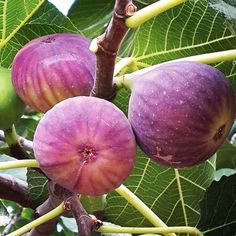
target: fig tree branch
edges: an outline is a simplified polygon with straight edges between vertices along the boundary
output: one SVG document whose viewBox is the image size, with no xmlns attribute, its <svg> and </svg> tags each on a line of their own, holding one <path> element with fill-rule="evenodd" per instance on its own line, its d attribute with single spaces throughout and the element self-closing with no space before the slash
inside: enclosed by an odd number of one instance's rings
<svg viewBox="0 0 236 236">
<path fill-rule="evenodd" d="M 77 195 L 73 195 L 65 200 L 65 208 L 69 211 L 71 211 L 77 223 L 78 229 L 79 234 L 77 235 L 84 236 L 91 236 L 92 234 L 92 230 L 93 230 L 102 225 L 100 221 L 96 221 L 98 220 L 95 217 L 93 218 L 86 212 L 81 203 Z"/>
<path fill-rule="evenodd" d="M 125 35 L 128 30 L 125 24 L 125 20 L 136 11 L 136 7 L 133 5 L 132 0 L 116 0 L 113 13 L 113 16 L 104 34 L 97 38 L 97 45 L 98 47 L 96 53 L 96 78 L 94 87 L 90 95 L 110 100 L 112 100 L 115 96 L 115 88 L 113 82 L 113 76 L 115 64 L 115 61 L 120 44 Z"/>
<path fill-rule="evenodd" d="M 66 196 L 70 194 L 67 190 L 54 183 L 50 181 L 49 180 L 48 185 L 49 196 L 48 198 L 45 202 L 38 207 L 36 209 L 35 214 L 36 218 L 42 217 L 56 208 L 61 204 Z M 38 225 L 32 229 L 29 233 L 26 234 L 26 236 L 39 236 L 43 235 L 46 236 L 50 236 L 53 232 L 57 223 L 58 219 L 60 215 L 57 215 L 57 216 L 47 221 L 42 224 Z"/>
<path fill-rule="evenodd" d="M 0 198 L 3 199 L 14 201 L 19 204 L 23 207 L 33 208 L 32 202 L 28 194 L 27 187 L 28 189 L 28 185 L 27 182 L 23 181 L 12 176 L 7 174 L 0 174 Z"/>
</svg>

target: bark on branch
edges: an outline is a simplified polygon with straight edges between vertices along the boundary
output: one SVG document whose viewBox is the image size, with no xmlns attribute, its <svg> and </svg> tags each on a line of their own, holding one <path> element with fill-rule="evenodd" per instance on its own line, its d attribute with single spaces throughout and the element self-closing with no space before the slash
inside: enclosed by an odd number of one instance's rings
<svg viewBox="0 0 236 236">
<path fill-rule="evenodd" d="M 31 200 L 28 194 L 27 187 L 28 189 L 28 185 L 26 182 L 16 178 L 10 175 L 6 174 L 0 174 L 0 198 L 3 199 L 14 201 L 22 206 L 22 207 L 33 208 L 33 205 Z"/>
<path fill-rule="evenodd" d="M 125 35 L 128 30 L 125 24 L 125 19 L 135 13 L 136 9 L 131 0 L 116 0 L 112 19 L 107 28 L 104 34 L 97 38 L 98 49 L 96 53 L 97 60 L 96 61 L 97 65 L 96 66 L 96 78 L 94 87 L 91 94 L 93 96 L 103 98 L 108 100 L 112 100 L 115 96 L 115 88 L 113 82 L 113 76 L 115 64 L 115 61 L 120 44 Z"/>
</svg>

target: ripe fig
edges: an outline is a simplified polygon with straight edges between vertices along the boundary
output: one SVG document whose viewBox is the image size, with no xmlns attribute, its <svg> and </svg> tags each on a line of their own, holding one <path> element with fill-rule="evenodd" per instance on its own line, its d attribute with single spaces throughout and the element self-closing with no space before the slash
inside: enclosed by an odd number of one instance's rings
<svg viewBox="0 0 236 236">
<path fill-rule="evenodd" d="M 59 33 L 40 37 L 29 42 L 18 52 L 14 59 L 12 69 L 12 76 L 13 84 L 18 94 L 24 102 L 37 111 L 41 112 L 45 112 L 60 101 L 70 97 L 79 96 L 84 96 L 89 95 L 94 83 L 95 71 L 95 56 L 89 49 L 90 41 L 82 36 L 77 34 Z"/>
<path fill-rule="evenodd" d="M 235 95 L 225 75 L 218 70 L 211 66 L 195 62 L 171 62 L 159 66 L 139 76 L 133 80 L 131 98 L 130 96 L 128 116 L 136 136 L 137 142 L 143 151 L 152 159 L 158 163 L 170 167 L 188 167 L 202 162 L 212 156 L 223 142 L 227 136 L 233 123 L 236 108 L 235 99 Z"/>
<path fill-rule="evenodd" d="M 130 123 L 124 114 L 113 104 L 105 100 L 93 97 L 80 96 L 64 100 L 57 104 L 47 112 L 39 123 L 35 133 L 33 142 L 35 158 L 37 159 L 42 170 L 50 179 L 73 192 L 82 194 L 95 196 L 110 192 L 121 184 L 129 175 L 135 163 L 136 151 L 136 145 L 135 138 Z"/>
<path fill-rule="evenodd" d="M 10 128 L 14 122 L 15 123 L 22 115 L 25 107 L 25 105 L 17 95 L 12 85 L 11 78 L 11 71 L 5 68 L 1 67 L 0 68 L 0 129 L 4 130 Z"/>
</svg>

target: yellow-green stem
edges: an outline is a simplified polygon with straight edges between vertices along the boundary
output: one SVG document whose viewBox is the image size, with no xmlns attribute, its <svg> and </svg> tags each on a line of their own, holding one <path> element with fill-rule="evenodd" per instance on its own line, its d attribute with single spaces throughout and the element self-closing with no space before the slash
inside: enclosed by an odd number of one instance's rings
<svg viewBox="0 0 236 236">
<path fill-rule="evenodd" d="M 178 5 L 183 3 L 188 0 L 161 0 L 159 1 L 154 3 L 138 11 L 132 16 L 126 19 L 126 26 L 129 28 L 135 28 L 139 26 L 148 20 L 170 9 Z"/>
<path fill-rule="evenodd" d="M 13 124 L 11 128 L 4 130 L 4 134 L 6 142 L 8 144 L 9 148 L 10 146 L 18 144 L 18 140 L 16 130 L 14 124 Z"/>
<path fill-rule="evenodd" d="M 197 236 L 197 235 L 202 236 L 203 236 L 203 232 L 202 234 L 197 228 L 191 227 L 180 226 L 178 227 L 122 227 L 106 226 L 102 226 L 96 231 L 103 233 L 121 233 L 140 234 L 159 234 L 176 233 L 180 233 L 191 234 Z"/>
<path fill-rule="evenodd" d="M 135 59 L 131 57 L 125 57 L 127 58 L 123 58 L 117 63 L 116 63 L 114 71 L 114 76 L 116 76 L 123 70 L 130 66 L 134 66 L 135 64 Z"/>
<path fill-rule="evenodd" d="M 211 64 L 218 63 L 224 61 L 231 61 L 236 59 L 236 49 L 234 49 L 230 50 L 220 51 L 216 52 L 203 54 L 197 55 L 192 56 L 178 59 L 174 60 L 175 61 L 194 61 L 203 63 L 207 64 Z"/>
<path fill-rule="evenodd" d="M 131 204 L 150 222 L 155 226 L 160 227 L 168 227 L 151 209 L 132 192 L 126 187 L 123 185 L 122 185 L 118 188 L 114 190 L 123 197 Z M 173 233 L 171 233 L 167 235 L 170 236 L 177 236 Z"/>
<path fill-rule="evenodd" d="M 64 202 L 57 207 L 51 211 L 35 220 L 29 223 L 13 232 L 7 235 L 8 236 L 18 236 L 22 235 L 27 232 L 36 227 L 56 217 L 60 215 L 64 212 Z"/>
<path fill-rule="evenodd" d="M 0 162 L 0 170 L 3 170 L 15 168 L 20 168 L 27 167 L 38 168 L 39 166 L 38 162 L 35 160 L 18 160 L 16 161 L 12 161 Z"/>
</svg>

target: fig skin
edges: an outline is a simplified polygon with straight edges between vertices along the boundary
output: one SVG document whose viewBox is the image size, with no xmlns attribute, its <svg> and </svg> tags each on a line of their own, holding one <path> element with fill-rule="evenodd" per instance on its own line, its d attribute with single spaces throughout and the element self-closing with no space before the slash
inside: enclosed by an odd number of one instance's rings
<svg viewBox="0 0 236 236">
<path fill-rule="evenodd" d="M 136 157 L 136 143 L 132 128 L 126 116 L 113 104 L 101 98 L 80 96 L 81 97 L 69 98 L 57 104 L 47 112 L 37 126 L 33 142 L 33 147 L 36 160 L 38 161 L 41 169 L 50 179 L 74 193 L 77 193 L 94 196 L 101 195 L 109 192 L 118 187 L 130 174 L 133 168 Z"/>
<path fill-rule="evenodd" d="M 235 115 L 235 95 L 225 75 L 218 70 L 211 66 L 195 62 L 170 62 L 162 65 L 134 79 L 129 104 L 128 116 L 136 137 L 138 144 L 145 153 L 152 159 L 163 166 L 179 168 L 192 166 L 200 163 L 206 160 L 212 156 L 223 142 L 227 136 L 233 123 Z"/>
<path fill-rule="evenodd" d="M 77 34 L 59 33 L 40 37 L 29 42 L 17 53 L 14 59 L 12 69 L 12 81 L 17 93 L 23 101 L 35 110 L 39 112 L 45 112 L 58 102 L 70 97 L 81 96 L 85 96 L 89 95 L 94 83 L 95 73 L 95 56 L 89 49 L 90 41 L 82 36 Z"/>
<path fill-rule="evenodd" d="M 25 107 L 25 105 L 18 96 L 15 91 L 11 81 L 11 71 L 5 68 L 1 67 L 0 68 L 0 129 L 7 130 L 5 129 L 11 128 L 11 127 L 23 114 Z"/>
</svg>

